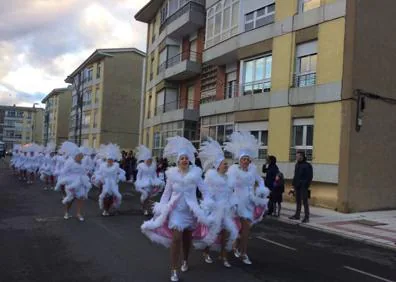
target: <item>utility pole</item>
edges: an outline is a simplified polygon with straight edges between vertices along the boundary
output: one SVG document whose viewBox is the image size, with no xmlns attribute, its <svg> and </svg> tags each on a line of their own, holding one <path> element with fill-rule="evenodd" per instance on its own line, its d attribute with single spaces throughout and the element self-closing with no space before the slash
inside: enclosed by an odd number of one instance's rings
<svg viewBox="0 0 396 282">
<path fill-rule="evenodd" d="M 82 70 L 75 78 L 74 76 L 73 81 L 74 87 L 76 91 L 77 101 L 75 112 L 76 112 L 75 117 L 74 139 L 75 143 L 80 146 L 81 146 L 81 136 L 82 132 L 81 130 L 82 124 L 83 102 L 83 85 L 84 79 L 83 75 L 84 71 Z"/>
</svg>

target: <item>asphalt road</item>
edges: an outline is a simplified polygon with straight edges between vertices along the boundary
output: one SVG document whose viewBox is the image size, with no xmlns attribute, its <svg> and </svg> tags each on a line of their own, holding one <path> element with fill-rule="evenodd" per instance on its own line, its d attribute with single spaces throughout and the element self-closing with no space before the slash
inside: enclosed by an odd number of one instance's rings
<svg viewBox="0 0 396 282">
<path fill-rule="evenodd" d="M 71 281 L 75 282 L 102 281 L 151 281 L 169 281 L 169 251 L 148 241 L 141 233 L 139 227 L 145 218 L 139 212 L 138 196 L 133 193 L 130 185 L 123 185 L 124 199 L 120 215 L 102 218 L 98 209 L 96 190 L 92 192 L 84 207 L 86 222 L 79 222 L 74 218 L 64 221 L 60 194 L 52 191 L 43 191 L 41 182 L 28 186 L 20 182 L 12 175 L 10 170 L 0 164 L 0 281 Z M 229 269 L 224 268 L 219 262 L 209 265 L 204 263 L 200 252 L 194 251 L 191 256 L 189 272 L 182 274 L 182 281 L 242 281 L 246 282 L 271 281 L 396 281 L 396 252 L 367 245 L 346 239 L 297 226 L 285 224 L 272 219 L 265 219 L 261 224 L 255 227 L 250 241 L 249 254 L 254 265 L 246 266 L 236 259 L 231 260 L 233 267 Z"/>
</svg>

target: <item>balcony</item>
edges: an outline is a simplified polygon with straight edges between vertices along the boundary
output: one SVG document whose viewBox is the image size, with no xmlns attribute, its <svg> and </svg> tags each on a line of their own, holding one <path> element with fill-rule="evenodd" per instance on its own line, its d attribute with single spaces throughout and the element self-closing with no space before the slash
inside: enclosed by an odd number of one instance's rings
<svg viewBox="0 0 396 282">
<path fill-rule="evenodd" d="M 238 85 L 233 85 L 230 87 L 224 87 L 223 97 L 224 99 L 216 101 L 215 96 L 209 96 L 201 100 L 200 113 L 201 116 L 206 116 L 231 112 L 267 108 L 269 108 L 271 104 L 271 97 L 270 93 L 271 89 L 271 80 L 261 80 Z"/>
<path fill-rule="evenodd" d="M 202 54 L 200 53 L 190 51 L 186 51 L 176 55 L 176 56 L 172 57 L 163 63 L 159 65 L 157 72 L 161 78 L 173 81 L 177 81 L 189 79 L 200 74 L 202 69 L 201 65 L 202 59 Z"/>
<path fill-rule="evenodd" d="M 205 21 L 206 11 L 204 5 L 204 1 L 200 0 L 195 0 L 189 2 L 178 10 L 174 14 L 170 16 L 161 24 L 160 29 L 160 33 L 165 31 L 168 36 L 176 38 L 181 38 L 185 36 L 189 35 L 205 25 Z"/>
<path fill-rule="evenodd" d="M 154 117 L 147 119 L 145 119 L 144 124 L 145 128 L 154 126 L 159 124 L 182 120 L 199 121 L 199 110 L 197 106 L 198 101 L 192 100 L 182 99 L 184 100 L 175 101 L 161 105 L 155 108 Z"/>
<path fill-rule="evenodd" d="M 293 80 L 293 87 L 305 87 L 314 86 L 316 83 L 316 72 L 310 72 L 308 73 L 303 73 L 295 74 Z"/>
</svg>

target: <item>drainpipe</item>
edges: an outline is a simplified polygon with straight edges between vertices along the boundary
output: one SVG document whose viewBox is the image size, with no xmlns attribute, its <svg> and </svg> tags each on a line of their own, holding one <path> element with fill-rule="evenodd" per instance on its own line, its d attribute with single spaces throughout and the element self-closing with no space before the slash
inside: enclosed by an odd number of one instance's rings
<svg viewBox="0 0 396 282">
<path fill-rule="evenodd" d="M 142 135 L 144 115 L 144 104 L 146 85 L 146 76 L 145 78 L 146 73 L 146 69 L 147 55 L 143 61 L 142 78 L 141 94 L 140 109 L 139 134 L 138 141 L 139 144 L 143 144 Z"/>
</svg>

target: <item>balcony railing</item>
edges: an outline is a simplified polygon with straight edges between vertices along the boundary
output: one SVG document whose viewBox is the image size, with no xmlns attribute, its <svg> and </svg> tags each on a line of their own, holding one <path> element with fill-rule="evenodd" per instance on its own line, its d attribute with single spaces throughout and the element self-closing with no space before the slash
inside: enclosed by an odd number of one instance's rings
<svg viewBox="0 0 396 282">
<path fill-rule="evenodd" d="M 295 74 L 294 76 L 293 87 L 305 87 L 312 86 L 316 84 L 316 72 L 309 72 L 311 73 L 307 73 Z"/>
<path fill-rule="evenodd" d="M 173 14 L 167 18 L 163 21 L 160 27 L 160 33 L 170 24 L 179 18 L 183 15 L 188 12 L 196 11 L 201 12 L 202 12 L 204 17 L 205 13 L 205 5 L 204 0 L 191 0 Z"/>
<path fill-rule="evenodd" d="M 159 115 L 164 113 L 174 111 L 180 109 L 195 109 L 195 107 L 196 101 L 194 100 L 183 99 L 181 100 L 174 101 L 167 103 L 166 103 L 155 108 L 155 115 Z"/>
<path fill-rule="evenodd" d="M 170 58 L 166 61 L 159 65 L 157 70 L 157 74 L 164 72 L 167 69 L 174 66 L 183 61 L 187 60 L 196 62 L 201 63 L 202 61 L 202 53 L 195 52 L 193 51 L 187 51 L 180 53 Z"/>
<path fill-rule="evenodd" d="M 313 149 L 311 148 L 302 148 L 304 149 L 299 148 L 291 147 L 289 151 L 289 158 L 292 162 L 296 161 L 296 156 L 297 152 L 304 152 L 308 161 L 312 161 L 313 159 Z"/>
</svg>

